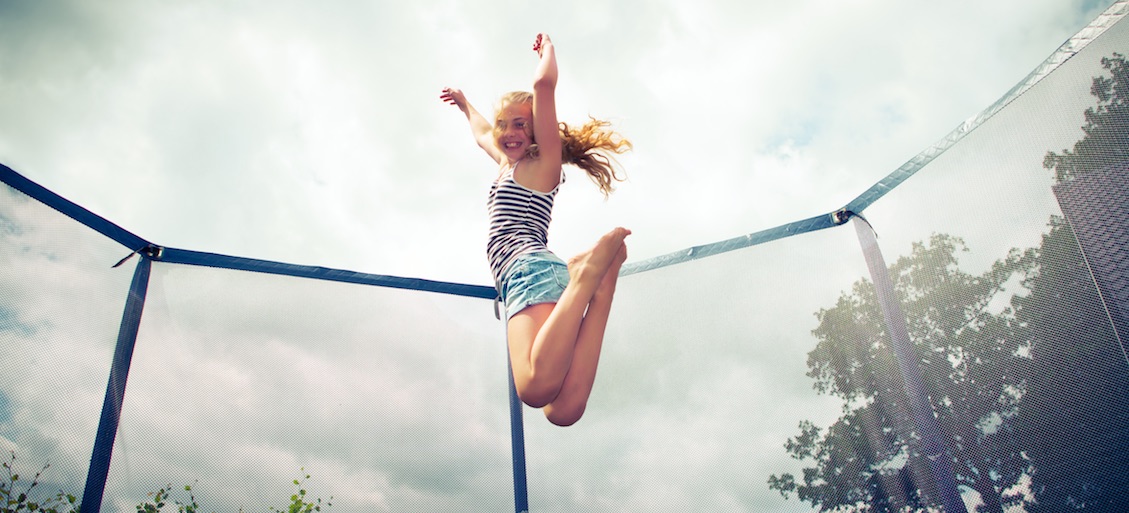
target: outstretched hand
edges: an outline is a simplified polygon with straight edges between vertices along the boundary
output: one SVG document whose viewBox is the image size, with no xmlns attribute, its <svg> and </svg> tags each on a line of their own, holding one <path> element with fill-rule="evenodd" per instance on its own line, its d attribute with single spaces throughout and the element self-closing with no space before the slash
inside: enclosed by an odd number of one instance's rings
<svg viewBox="0 0 1129 513">
<path fill-rule="evenodd" d="M 539 33 L 536 37 L 533 47 L 533 50 L 538 53 L 539 58 L 542 54 L 542 50 L 547 43 L 551 45 L 551 41 L 548 35 L 544 33 Z"/>
<path fill-rule="evenodd" d="M 465 110 L 466 106 L 466 99 L 462 91 L 456 88 L 447 87 L 443 89 L 439 99 L 449 104 L 457 106 L 462 110 Z"/>
</svg>

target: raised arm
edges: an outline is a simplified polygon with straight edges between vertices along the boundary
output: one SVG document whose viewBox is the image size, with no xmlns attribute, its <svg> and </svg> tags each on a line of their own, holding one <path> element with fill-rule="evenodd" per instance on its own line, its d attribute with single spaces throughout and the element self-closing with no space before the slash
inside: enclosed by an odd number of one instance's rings
<svg viewBox="0 0 1129 513">
<path fill-rule="evenodd" d="M 539 54 L 539 62 L 535 73 L 533 85 L 533 103 L 534 137 L 539 147 L 539 162 L 537 167 L 545 173 L 559 179 L 561 164 L 561 143 L 558 126 L 558 120 L 555 105 L 555 91 L 558 75 L 558 70 L 554 47 L 548 35 L 543 33 L 538 35 L 533 48 Z"/>
<path fill-rule="evenodd" d="M 444 89 L 440 97 L 444 101 L 459 108 L 467 118 L 473 136 L 478 145 L 492 158 L 500 164 L 504 157 L 494 140 L 492 124 L 473 107 L 466 99 L 461 90 L 449 87 Z"/>
</svg>

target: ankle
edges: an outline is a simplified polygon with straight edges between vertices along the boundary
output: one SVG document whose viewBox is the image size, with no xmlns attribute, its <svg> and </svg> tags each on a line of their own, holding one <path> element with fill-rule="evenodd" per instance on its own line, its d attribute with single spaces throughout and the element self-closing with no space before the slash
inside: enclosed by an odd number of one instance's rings
<svg viewBox="0 0 1129 513">
<path fill-rule="evenodd" d="M 610 301 L 614 297 L 616 286 L 613 280 L 610 284 L 606 278 L 602 284 L 597 288 L 593 295 L 592 302 L 603 301 Z"/>
<path fill-rule="evenodd" d="M 595 265 L 589 260 L 584 258 L 576 258 L 568 264 L 570 280 L 574 285 L 598 285 L 603 276 L 606 272 L 606 268 L 601 268 L 601 266 Z"/>
</svg>

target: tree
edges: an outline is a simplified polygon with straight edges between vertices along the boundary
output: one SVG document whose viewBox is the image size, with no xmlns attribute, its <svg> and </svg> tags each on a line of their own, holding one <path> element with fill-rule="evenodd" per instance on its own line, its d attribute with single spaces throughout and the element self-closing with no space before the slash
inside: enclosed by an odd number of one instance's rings
<svg viewBox="0 0 1129 513">
<path fill-rule="evenodd" d="M 1023 284 L 1031 293 L 1016 299 L 1017 314 L 1023 337 L 1030 341 L 1031 371 L 1015 422 L 1018 441 L 1032 465 L 1030 488 L 1033 498 L 1025 503 L 1028 512 L 1090 511 L 1113 512 L 1129 511 L 1129 474 L 1125 469 L 1129 468 L 1129 370 L 1080 252 L 1073 232 L 1061 218 L 1056 218 L 1039 251 L 1039 265 Z"/>
<path fill-rule="evenodd" d="M 1072 228 L 1061 217 L 1052 217 L 1039 248 L 1010 254 L 981 276 L 970 276 L 957 268 L 956 253 L 964 248 L 960 239 L 936 234 L 927 245 L 915 244 L 911 254 L 896 261 L 891 271 L 922 366 L 930 399 L 948 442 L 958 484 L 978 492 L 983 502 L 978 510 L 997 512 L 1020 501 L 1028 512 L 1129 511 L 1129 362 L 1106 313 Z M 817 391 L 844 399 L 843 416 L 825 431 L 808 421 L 800 423 L 800 434 L 785 443 L 793 458 L 816 462 L 799 480 L 790 474 L 770 477 L 769 485 L 787 497 L 792 493 L 823 510 L 847 510 L 867 512 L 936 510 L 929 479 L 916 447 L 917 440 L 873 288 L 863 278 L 831 308 L 818 311 L 819 327 L 813 332 L 820 342 L 807 361 Z M 1084 112 L 1083 138 L 1060 154 L 1048 152 L 1043 162 L 1060 184 L 1099 170 L 1126 171 L 1129 158 L 1129 67 L 1124 56 L 1116 53 L 1100 61 L 1111 76 L 1094 77 L 1090 91 L 1098 103 Z M 1024 292 L 1012 296 L 1002 288 L 1012 276 L 1020 276 Z M 1008 308 L 997 306 L 1004 296 L 1011 296 Z"/>
<path fill-rule="evenodd" d="M 1075 177 L 1110 165 L 1129 161 L 1129 84 L 1129 66 L 1123 54 L 1115 53 L 1110 57 L 1102 57 L 1101 66 L 1112 74 L 1108 77 L 1102 76 L 1092 78 L 1091 93 L 1097 100 L 1097 106 L 1085 109 L 1084 114 L 1083 137 L 1075 143 L 1073 150 L 1064 149 L 1060 155 L 1049 151 L 1044 158 L 1043 168 L 1054 171 L 1056 182 L 1063 183 Z"/>
<path fill-rule="evenodd" d="M 1129 510 L 1129 401 L 1129 367 L 1073 231 L 1062 218 L 1052 218 L 1050 231 L 1043 238 L 1036 267 L 1024 284 L 1031 293 L 1016 300 L 1017 318 L 1029 343 L 1033 369 L 1017 417 L 1017 435 L 1032 466 L 1030 485 L 1032 497 L 1025 505 L 1029 512 L 1087 511 L 1118 512 Z M 1129 156 L 1129 67 L 1121 53 L 1100 60 L 1111 76 L 1093 78 L 1091 94 L 1097 98 L 1097 106 L 1085 111 L 1084 137 L 1075 143 L 1073 151 L 1063 150 L 1062 154 L 1047 153 L 1043 167 L 1054 171 L 1057 183 L 1064 184 L 1084 175 L 1104 169 L 1124 169 Z"/>
<path fill-rule="evenodd" d="M 1013 336 L 1017 324 L 1012 307 L 998 305 L 1008 294 L 1004 287 L 1012 277 L 1021 276 L 1033 267 L 1035 252 L 1014 250 L 979 277 L 960 270 L 956 254 L 966 250 L 962 240 L 946 235 L 934 235 L 927 244 L 915 243 L 909 256 L 899 258 L 890 271 L 905 312 L 910 335 L 921 362 L 927 390 L 949 445 L 958 485 L 978 491 L 983 502 L 980 511 L 1003 512 L 1003 507 L 1022 499 L 1013 489 L 1029 466 L 1014 441 L 1013 426 L 1028 360 L 1020 338 Z M 801 422 L 799 435 L 787 441 L 786 448 L 796 460 L 815 460 L 816 467 L 804 469 L 801 481 L 789 474 L 769 477 L 769 485 L 787 497 L 792 493 L 825 511 L 844 509 L 862 512 L 927 511 L 938 509 L 926 464 L 920 454 L 906 396 L 873 286 L 865 278 L 855 283 L 850 294 L 843 293 L 834 307 L 818 311 L 819 326 L 812 332 L 820 342 L 808 357 L 809 373 L 818 392 L 842 398 L 844 415 L 825 432 L 810 422 Z"/>
</svg>

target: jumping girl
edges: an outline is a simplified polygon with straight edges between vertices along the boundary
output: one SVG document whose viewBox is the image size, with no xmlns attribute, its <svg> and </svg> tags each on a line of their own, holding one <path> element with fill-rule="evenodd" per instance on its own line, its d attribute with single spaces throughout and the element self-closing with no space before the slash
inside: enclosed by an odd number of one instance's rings
<svg viewBox="0 0 1129 513">
<path fill-rule="evenodd" d="M 501 97 L 493 124 L 472 107 L 459 89 L 445 88 L 439 98 L 459 108 L 466 116 L 476 143 L 502 167 L 488 195 L 489 230 L 487 252 L 493 275 L 506 309 L 509 351 L 517 393 L 524 403 L 543 410 L 549 422 L 566 427 L 578 421 L 584 412 L 593 384 L 619 270 L 628 255 L 624 239 L 631 231 L 619 227 L 602 236 L 591 249 L 571 258 L 567 264 L 547 249 L 547 234 L 555 196 L 563 179 L 562 163 L 574 164 L 584 170 L 606 196 L 612 191 L 612 180 L 621 181 L 607 155 L 627 151 L 632 145 L 607 127 L 609 123 L 594 119 L 576 130 L 556 120 L 555 91 L 558 73 L 554 47 L 548 36 L 539 33 L 533 47 L 539 58 L 531 93 L 518 91 Z"/>
</svg>

